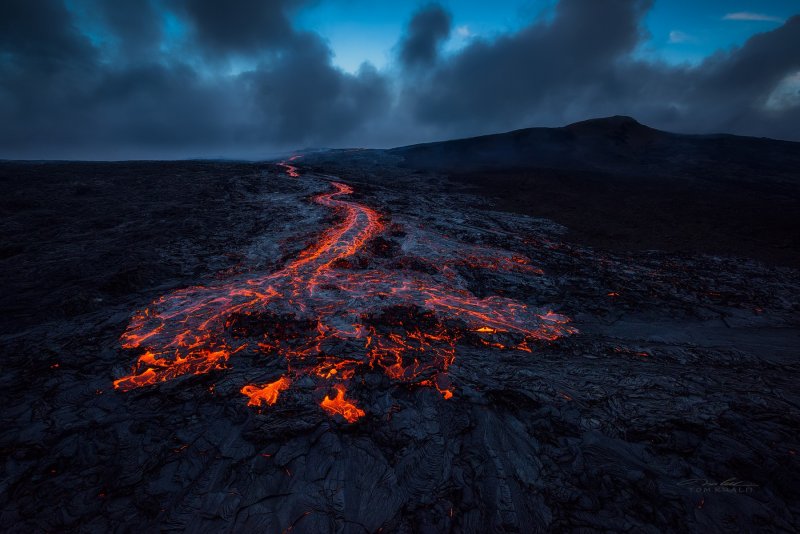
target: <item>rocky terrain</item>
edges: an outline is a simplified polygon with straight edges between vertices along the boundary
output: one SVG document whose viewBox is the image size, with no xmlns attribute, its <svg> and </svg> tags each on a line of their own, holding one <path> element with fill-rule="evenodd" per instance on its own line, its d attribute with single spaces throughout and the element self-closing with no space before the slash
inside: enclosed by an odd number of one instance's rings
<svg viewBox="0 0 800 534">
<path fill-rule="evenodd" d="M 2 230 L 2 372 L 0 528 L 8 532 L 190 531 L 195 532 L 620 532 L 796 531 L 800 528 L 798 348 L 800 344 L 800 276 L 794 267 L 741 255 L 599 247 L 560 223 L 514 208 L 442 169 L 411 168 L 401 154 L 311 154 L 285 164 L 224 162 L 0 163 Z"/>
<path fill-rule="evenodd" d="M 652 129 L 628 117 L 612 117 L 581 122 L 559 128 L 531 128 L 500 134 L 382 150 L 330 151 L 308 155 L 303 161 L 325 172 L 339 172 L 368 181 L 385 182 L 388 173 L 400 181 L 412 176 L 424 179 L 427 172 L 446 177 L 460 187 L 492 200 L 497 208 L 556 221 L 567 227 L 570 240 L 617 252 L 657 249 L 667 252 L 747 257 L 778 265 L 800 268 L 800 234 L 796 227 L 800 216 L 800 176 L 800 143 L 727 135 L 684 135 Z"/>
</svg>

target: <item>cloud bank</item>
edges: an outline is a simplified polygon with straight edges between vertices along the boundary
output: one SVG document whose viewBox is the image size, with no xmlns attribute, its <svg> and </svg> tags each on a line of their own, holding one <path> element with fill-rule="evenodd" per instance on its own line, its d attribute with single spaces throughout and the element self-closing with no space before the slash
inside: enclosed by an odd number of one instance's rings
<svg viewBox="0 0 800 534">
<path fill-rule="evenodd" d="M 746 12 L 727 13 L 723 18 L 723 20 L 750 21 L 761 21 L 783 23 L 784 19 L 777 17 L 759 13 Z"/>
<path fill-rule="evenodd" d="M 365 63 L 354 75 L 335 68 L 327 42 L 317 33 L 299 30 L 292 21 L 307 0 L 238 0 L 224 3 L 211 0 L 105 2 L 101 0 L 5 0 L 0 6 L 0 158 L 95 158 L 266 157 L 269 153 L 304 146 L 385 146 L 493 132 L 538 125 L 559 125 L 596 116 L 627 114 L 655 127 L 684 132 L 725 132 L 800 140 L 800 16 L 795 16 L 769 31 L 754 36 L 738 48 L 718 52 L 697 65 L 674 65 L 642 59 L 635 51 L 648 38 L 641 24 L 651 2 L 643 0 L 561 0 L 549 17 L 533 20 L 519 31 L 487 39 L 473 38 L 458 51 L 443 55 L 443 45 L 453 33 L 451 16 L 440 5 L 430 4 L 411 17 L 396 49 L 396 64 L 382 72 Z"/>
</svg>

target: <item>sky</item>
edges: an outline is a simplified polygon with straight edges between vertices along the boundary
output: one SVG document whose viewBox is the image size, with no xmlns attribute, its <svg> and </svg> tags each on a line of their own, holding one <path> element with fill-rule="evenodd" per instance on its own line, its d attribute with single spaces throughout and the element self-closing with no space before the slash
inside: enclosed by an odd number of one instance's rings
<svg viewBox="0 0 800 534">
<path fill-rule="evenodd" d="M 483 134 L 534 126 L 559 126 L 588 118 L 627 114 L 650 126 L 683 133 L 731 133 L 800 141 L 800 0 L 443 0 L 439 1 L 311 0 L 3 0 L 0 4 L 0 159 L 117 159 L 207 157 L 260 158 L 302 147 L 384 147 Z"/>
<path fill-rule="evenodd" d="M 654 59 L 663 59 L 674 63 L 687 62 L 697 63 L 714 52 L 742 44 L 753 34 L 771 30 L 794 14 L 800 13 L 800 0 L 758 0 L 741 2 L 726 0 L 661 0 L 655 2 L 645 17 L 644 26 L 649 35 L 641 44 L 642 56 Z M 403 34 L 406 23 L 415 12 L 428 3 L 424 1 L 378 2 L 371 0 L 343 0 L 317 3 L 299 13 L 297 24 L 301 27 L 316 31 L 328 41 L 334 53 L 333 64 L 353 73 L 364 60 L 380 68 L 391 66 L 393 48 Z M 463 47 L 476 38 L 490 39 L 500 34 L 520 30 L 538 16 L 549 14 L 557 3 L 552 0 L 525 0 L 490 2 L 483 0 L 450 0 L 438 3 L 452 14 L 453 34 L 447 48 L 452 51 Z M 737 18 L 723 18 L 731 14 L 750 14 Z"/>
</svg>

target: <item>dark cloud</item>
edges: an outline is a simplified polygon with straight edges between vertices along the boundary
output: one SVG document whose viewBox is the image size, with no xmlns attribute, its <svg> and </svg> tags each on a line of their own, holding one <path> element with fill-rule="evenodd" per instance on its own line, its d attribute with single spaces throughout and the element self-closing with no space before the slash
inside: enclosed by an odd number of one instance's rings
<svg viewBox="0 0 800 534">
<path fill-rule="evenodd" d="M 423 84 L 418 79 L 404 91 L 403 107 L 410 109 L 417 121 L 436 128 L 441 136 L 466 135 L 538 125 L 558 125 L 591 117 L 618 114 L 631 115 L 653 126 L 688 132 L 722 131 L 800 139 L 796 124 L 799 109 L 770 109 L 767 102 L 773 90 L 786 77 L 800 70 L 800 17 L 791 18 L 780 28 L 753 37 L 741 47 L 714 55 L 696 67 L 676 66 L 637 59 L 634 52 L 645 36 L 642 28 L 643 16 L 653 2 L 640 0 L 611 0 L 604 2 L 561 0 L 550 21 L 538 21 L 516 33 L 499 37 L 492 41 L 476 41 L 433 70 Z"/>
<path fill-rule="evenodd" d="M 179 9 L 196 32 L 196 41 L 204 50 L 219 54 L 256 54 L 274 47 L 281 47 L 290 44 L 295 36 L 289 17 L 291 11 L 306 2 L 302 0 L 238 0 L 234 2 L 227 2 L 216 0 L 183 0 L 177 3 Z"/>
<path fill-rule="evenodd" d="M 301 0 L 215 2 L 208 0 L 105 2 L 101 0 L 6 0 L 0 3 L 0 157 L 39 158 L 101 158 L 210 156 L 255 157 L 298 146 L 387 145 L 485 133 L 535 125 L 558 125 L 595 116 L 626 114 L 658 128 L 690 132 L 722 131 L 800 140 L 800 79 L 782 87 L 782 82 L 800 71 L 800 16 L 770 31 L 753 37 L 740 47 L 716 53 L 694 67 L 643 60 L 636 52 L 645 37 L 641 24 L 650 0 L 561 0 L 549 15 L 516 32 L 489 39 L 473 39 L 465 48 L 448 54 L 441 51 L 451 28 L 450 16 L 439 6 L 429 5 L 413 16 L 397 49 L 397 67 L 381 72 L 366 64 L 355 74 L 345 73 L 331 64 L 332 52 L 319 34 L 299 30 L 291 23 L 295 12 L 308 2 Z"/>
<path fill-rule="evenodd" d="M 148 0 L 117 2 L 110 2 L 106 0 L 84 0 L 74 5 L 81 10 L 80 15 L 89 21 L 94 29 L 99 31 L 108 42 L 103 43 L 104 48 L 113 47 L 117 59 L 123 59 L 128 62 L 137 62 L 158 53 L 158 49 L 163 35 L 163 24 L 159 17 L 154 0 Z"/>
<path fill-rule="evenodd" d="M 356 75 L 345 74 L 330 65 L 330 50 L 318 39 L 307 37 L 294 48 L 291 54 L 284 55 L 274 62 L 240 76 L 251 92 L 250 96 L 255 103 L 260 123 L 275 136 L 293 143 L 311 143 L 317 140 L 332 140 L 355 129 L 363 122 L 374 116 L 382 116 L 389 104 L 388 84 L 373 67 L 364 65 Z"/>
<path fill-rule="evenodd" d="M 412 18 L 408 26 L 408 30 L 400 44 L 399 59 L 404 66 L 411 67 L 433 63 L 437 56 L 439 46 L 449 36 L 451 27 L 451 16 L 440 5 L 430 4 L 418 11 Z"/>
<path fill-rule="evenodd" d="M 43 0 L 36 2 L 28 0 L 4 0 L 0 6 L 0 51 L 5 57 L 0 56 L 4 64 L 14 63 L 18 65 L 24 63 L 24 68 L 56 68 L 59 63 L 81 64 L 93 53 L 87 40 L 74 25 L 71 17 L 60 0 Z"/>
<path fill-rule="evenodd" d="M 0 43 L 0 157 L 111 158 L 218 156 L 258 157 L 299 144 L 325 145 L 353 138 L 354 132 L 377 116 L 385 116 L 389 103 L 388 80 L 367 64 L 355 74 L 345 73 L 331 64 L 331 51 L 317 34 L 295 31 L 286 15 L 300 2 L 238 2 L 236 13 L 226 14 L 217 9 L 223 3 L 187 0 L 183 3 L 72 1 L 68 10 L 61 1 L 15 2 L 0 3 L 0 19 L 3 31 Z M 160 51 L 166 15 L 177 17 L 187 30 L 171 52 Z M 218 59 L 252 59 L 243 72 L 231 74 Z M 102 42 L 95 46 L 87 36 L 76 29 L 80 18 Z M 175 11 L 163 12 L 165 4 Z"/>
<path fill-rule="evenodd" d="M 437 122 L 457 128 L 487 125 L 494 128 L 514 126 L 552 114 L 550 122 L 563 120 L 558 115 L 567 114 L 578 105 L 582 108 L 579 113 L 592 113 L 583 102 L 597 98 L 596 94 L 614 83 L 613 72 L 617 61 L 631 53 L 639 41 L 642 32 L 639 26 L 642 14 L 651 2 L 620 0 L 589 2 L 581 0 L 564 0 L 557 5 L 552 22 L 539 21 L 513 35 L 504 35 L 493 41 L 477 41 L 447 62 L 443 62 L 426 83 L 410 94 L 410 105 L 421 120 Z"/>
<path fill-rule="evenodd" d="M 769 32 L 753 36 L 741 48 L 712 56 L 687 75 L 692 85 L 684 96 L 687 111 L 679 117 L 684 121 L 696 120 L 706 124 L 713 124 L 718 130 L 755 135 L 768 135 L 800 139 L 800 107 L 796 106 L 792 109 L 771 109 L 768 105 L 770 96 L 781 81 L 791 74 L 800 72 L 800 16 L 794 16 L 779 28 Z"/>
</svg>

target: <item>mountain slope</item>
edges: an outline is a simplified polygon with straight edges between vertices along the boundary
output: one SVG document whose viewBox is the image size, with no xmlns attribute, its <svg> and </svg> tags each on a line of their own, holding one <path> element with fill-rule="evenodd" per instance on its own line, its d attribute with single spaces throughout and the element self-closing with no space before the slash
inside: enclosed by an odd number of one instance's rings
<svg viewBox="0 0 800 534">
<path fill-rule="evenodd" d="M 569 228 L 569 238 L 592 246 L 620 252 L 655 248 L 678 253 L 724 255 L 751 258 L 779 265 L 800 266 L 800 143 L 726 135 L 684 135 L 655 130 L 627 117 L 620 116 L 581 122 L 558 128 L 532 128 L 500 134 L 395 148 L 390 150 L 332 151 L 304 159 L 305 164 L 348 175 L 352 180 L 413 187 L 416 179 L 450 189 L 459 187 L 490 198 L 496 208 L 555 220 Z"/>
<path fill-rule="evenodd" d="M 629 117 L 617 116 L 575 123 L 561 128 L 531 128 L 505 133 L 451 141 L 415 145 L 393 149 L 389 153 L 403 158 L 405 165 L 416 168 L 452 172 L 494 170 L 553 169 L 608 172 L 615 175 L 638 176 L 699 177 L 709 179 L 728 178 L 790 180 L 800 179 L 796 170 L 800 167 L 800 143 L 726 135 L 686 135 L 664 132 L 643 125 Z"/>
</svg>

